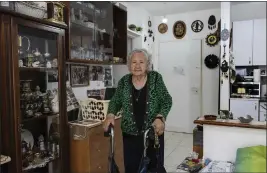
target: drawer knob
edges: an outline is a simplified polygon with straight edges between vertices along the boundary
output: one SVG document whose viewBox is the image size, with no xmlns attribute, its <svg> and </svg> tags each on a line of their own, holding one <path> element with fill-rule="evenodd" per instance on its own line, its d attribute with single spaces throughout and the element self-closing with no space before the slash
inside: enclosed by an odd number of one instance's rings
<svg viewBox="0 0 267 173">
<path fill-rule="evenodd" d="M 101 169 L 101 166 L 99 166 L 98 169 Z"/>
<path fill-rule="evenodd" d="M 96 150 L 99 152 L 100 152 L 100 149 Z"/>
</svg>

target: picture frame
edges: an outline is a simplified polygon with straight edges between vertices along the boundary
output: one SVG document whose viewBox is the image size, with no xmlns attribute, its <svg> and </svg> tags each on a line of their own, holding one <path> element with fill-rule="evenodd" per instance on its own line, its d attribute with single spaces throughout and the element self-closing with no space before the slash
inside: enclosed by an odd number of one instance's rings
<svg viewBox="0 0 267 173">
<path fill-rule="evenodd" d="M 51 83 L 58 82 L 59 80 L 58 70 L 50 70 L 47 72 L 48 76 L 48 82 Z M 65 73 L 66 77 L 66 81 L 69 81 L 69 73 L 68 66 L 66 66 L 66 72 Z"/>
<path fill-rule="evenodd" d="M 81 65 L 70 65 L 70 83 L 72 87 L 76 87 L 89 86 L 89 66 Z"/>
<path fill-rule="evenodd" d="M 182 21 L 176 21 L 173 26 L 173 34 L 176 39 L 182 39 L 186 34 L 186 30 L 187 30 L 186 28 L 186 24 Z"/>
</svg>

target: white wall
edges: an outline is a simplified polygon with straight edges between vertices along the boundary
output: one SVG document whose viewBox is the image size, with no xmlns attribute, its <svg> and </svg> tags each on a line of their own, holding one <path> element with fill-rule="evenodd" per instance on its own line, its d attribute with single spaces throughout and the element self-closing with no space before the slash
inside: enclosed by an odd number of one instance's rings
<svg viewBox="0 0 267 173">
<path fill-rule="evenodd" d="M 137 26 L 141 26 L 143 29 L 142 36 L 134 39 L 133 40 L 132 48 L 134 49 L 137 48 L 141 48 L 150 49 L 151 43 L 152 40 L 148 38 L 148 42 L 144 42 L 144 36 L 147 35 L 148 27 L 148 23 L 149 17 L 152 22 L 152 26 L 154 25 L 153 21 L 153 17 L 144 9 L 140 7 L 131 5 L 129 3 L 125 2 L 118 2 L 120 3 L 127 7 L 127 24 L 134 24 Z M 114 65 L 113 68 L 113 73 L 115 82 L 115 86 L 117 86 L 117 83 L 121 77 L 122 77 L 126 74 L 129 73 L 128 68 L 126 65 Z M 152 53 L 153 47 L 151 47 L 151 55 Z M 149 43 L 150 45 L 147 44 Z"/>
<path fill-rule="evenodd" d="M 169 29 L 165 34 L 160 34 L 157 29 L 158 25 L 161 23 L 162 17 L 160 16 L 154 16 L 154 30 L 156 34 L 156 41 L 154 45 L 153 57 L 154 65 L 155 69 L 158 69 L 158 59 L 159 57 L 158 52 L 158 48 L 159 42 L 165 42 L 177 40 L 173 35 L 172 30 L 173 24 L 178 20 L 184 21 L 187 27 L 187 31 L 186 34 L 182 40 L 188 40 L 197 39 L 201 40 L 205 39 L 207 35 L 213 32 L 218 28 L 212 31 L 208 29 L 208 20 L 211 15 L 215 15 L 217 24 L 220 19 L 220 9 L 210 9 L 212 10 L 207 10 L 184 13 L 171 15 L 167 15 L 168 21 L 167 25 Z M 203 94 L 202 101 L 202 114 L 217 114 L 218 110 L 219 80 L 219 70 L 218 68 L 211 70 L 207 68 L 204 64 L 204 59 L 207 55 L 212 54 L 219 56 L 219 44 L 215 47 L 210 47 L 203 43 L 202 50 L 202 96 Z M 191 23 L 196 20 L 201 20 L 204 24 L 204 29 L 199 33 L 194 33 L 191 29 Z M 167 62 L 169 57 L 165 57 Z"/>
<path fill-rule="evenodd" d="M 231 15 L 230 17 L 232 22 L 235 21 L 249 20 L 256 19 L 266 18 L 266 2 L 246 2 L 246 3 L 234 5 L 235 4 L 231 3 Z"/>
</svg>

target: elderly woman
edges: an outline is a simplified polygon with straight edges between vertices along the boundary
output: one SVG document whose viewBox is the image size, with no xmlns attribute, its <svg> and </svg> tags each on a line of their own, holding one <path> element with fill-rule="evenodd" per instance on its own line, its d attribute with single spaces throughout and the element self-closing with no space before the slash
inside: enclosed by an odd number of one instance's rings
<svg viewBox="0 0 267 173">
<path fill-rule="evenodd" d="M 149 70 L 151 58 L 146 50 L 142 49 L 138 49 L 131 52 L 128 57 L 128 62 L 130 74 L 125 75 L 118 83 L 118 86 L 114 95 L 109 104 L 108 113 L 107 117 L 104 123 L 104 130 L 107 131 L 109 125 L 114 123 L 114 116 L 121 110 L 123 111 L 122 115 L 121 130 L 122 128 L 123 137 L 124 157 L 125 173 L 137 173 L 143 154 L 144 149 L 143 136 L 145 131 L 152 125 L 153 125 L 159 137 L 160 143 L 160 157 L 158 162 L 156 159 L 156 155 L 154 147 L 149 147 L 148 152 L 148 156 L 151 160 L 149 167 L 151 168 L 155 167 L 157 163 L 164 165 L 164 136 L 165 122 L 168 114 L 172 106 L 172 99 L 164 83 L 161 75 L 157 72 Z"/>
</svg>

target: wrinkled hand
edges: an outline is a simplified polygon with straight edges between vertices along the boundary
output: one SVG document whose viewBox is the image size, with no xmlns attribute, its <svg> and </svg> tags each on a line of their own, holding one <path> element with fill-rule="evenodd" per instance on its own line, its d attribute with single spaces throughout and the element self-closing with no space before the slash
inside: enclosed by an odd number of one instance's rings
<svg viewBox="0 0 267 173">
<path fill-rule="evenodd" d="M 162 135 L 163 134 L 165 129 L 165 125 L 164 122 L 163 122 L 159 119 L 155 119 L 153 123 L 153 125 L 158 136 Z"/>
<path fill-rule="evenodd" d="M 115 116 L 112 114 L 108 114 L 105 121 L 104 120 L 103 127 L 105 132 L 108 131 L 109 126 L 111 123 L 114 127 L 115 123 Z"/>
</svg>

